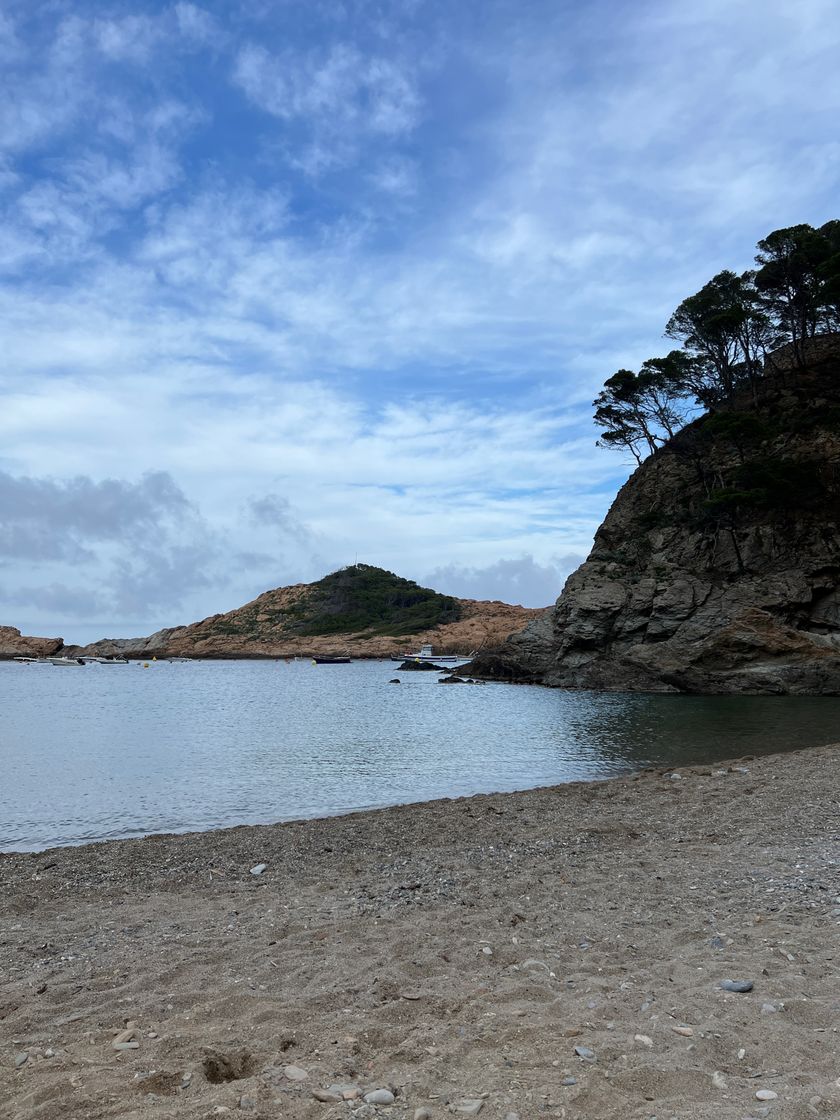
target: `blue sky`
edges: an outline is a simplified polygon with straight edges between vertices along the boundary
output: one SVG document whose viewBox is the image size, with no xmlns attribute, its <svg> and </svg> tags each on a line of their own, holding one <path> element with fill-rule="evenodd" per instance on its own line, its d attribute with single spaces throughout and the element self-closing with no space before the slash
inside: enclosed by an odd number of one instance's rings
<svg viewBox="0 0 840 1120">
<path fill-rule="evenodd" d="M 671 310 L 722 267 L 748 268 L 757 239 L 781 225 L 840 217 L 840 17 L 834 0 L 569 3 L 520 0 L 191 3 L 5 0 L 0 5 L 0 342 L 3 354 L 0 429 L 0 622 L 72 639 L 141 633 L 237 606 L 268 587 L 310 580 L 358 557 L 455 594 L 546 605 L 581 558 L 630 465 L 596 446 L 590 405 L 606 376 L 669 348 L 661 334 Z"/>
</svg>

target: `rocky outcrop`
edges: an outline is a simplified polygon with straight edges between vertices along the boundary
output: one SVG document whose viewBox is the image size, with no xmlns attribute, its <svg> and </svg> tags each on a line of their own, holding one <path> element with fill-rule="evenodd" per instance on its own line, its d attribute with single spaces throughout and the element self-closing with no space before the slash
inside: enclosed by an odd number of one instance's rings
<svg viewBox="0 0 840 1120">
<path fill-rule="evenodd" d="M 18 629 L 8 626 L 0 626 L 0 660 L 9 660 L 15 657 L 44 657 L 53 655 L 63 649 L 63 640 L 59 638 L 47 638 L 23 636 Z"/>
<path fill-rule="evenodd" d="M 479 659 L 468 671 L 492 677 L 583 689 L 715 692 L 840 694 L 840 363 L 836 344 L 827 348 L 806 372 L 769 371 L 757 396 L 737 400 L 724 412 L 697 420 L 641 465 L 619 493 L 596 537 L 590 557 L 569 579 L 554 608 L 509 641 L 499 653 Z"/>
<path fill-rule="evenodd" d="M 162 629 L 146 637 L 118 639 L 103 639 L 84 647 L 71 647 L 69 651 L 72 655 L 84 655 L 108 657 L 149 658 L 163 656 L 172 652 L 172 643 L 185 628 L 185 626 Z"/>
<path fill-rule="evenodd" d="M 355 658 L 388 657 L 416 651 L 422 644 L 432 643 L 436 654 L 456 654 L 498 648 L 515 632 L 524 628 L 540 611 L 499 602 L 451 599 L 444 603 L 444 616 L 455 616 L 455 620 L 411 630 L 405 624 L 413 615 L 397 610 L 388 623 L 335 633 L 309 633 L 329 627 L 335 605 L 333 598 L 322 594 L 324 580 L 314 584 L 299 584 L 267 591 L 251 602 L 231 612 L 214 615 L 191 625 L 161 630 L 149 637 L 130 639 L 106 639 L 82 648 L 74 647 L 72 653 L 102 656 L 152 657 L 181 656 L 200 658 L 268 658 L 349 654 Z M 395 577 L 400 595 L 406 582 Z M 342 602 L 342 609 L 355 606 L 352 595 L 349 603 Z"/>
</svg>

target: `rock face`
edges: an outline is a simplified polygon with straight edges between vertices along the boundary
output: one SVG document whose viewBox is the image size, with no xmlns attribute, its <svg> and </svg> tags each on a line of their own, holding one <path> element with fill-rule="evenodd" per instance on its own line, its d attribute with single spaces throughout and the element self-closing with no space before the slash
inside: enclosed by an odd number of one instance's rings
<svg viewBox="0 0 840 1120">
<path fill-rule="evenodd" d="M 314 584 L 299 584 L 268 591 L 242 607 L 225 614 L 214 615 L 191 625 L 161 630 L 149 637 L 100 641 L 72 652 L 101 656 L 226 658 L 281 657 L 347 654 L 360 658 L 385 657 L 418 649 L 421 644 L 432 643 L 437 654 L 460 653 L 497 648 L 542 611 L 502 603 L 454 599 L 423 588 L 379 569 L 359 565 L 357 570 L 346 569 Z"/>
<path fill-rule="evenodd" d="M 840 694 L 840 347 L 834 344 L 805 372 L 769 367 L 756 398 L 735 400 L 726 411 L 697 420 L 641 465 L 621 490 L 596 536 L 591 556 L 569 579 L 555 607 L 511 639 L 499 654 L 481 658 L 468 669 L 474 674 L 582 689 L 709 692 Z"/>
<path fill-rule="evenodd" d="M 18 656 L 31 657 L 42 657 L 54 655 L 63 648 L 63 640 L 59 638 L 47 638 L 23 636 L 18 629 L 7 626 L 0 626 L 0 660 L 8 660 Z"/>
</svg>

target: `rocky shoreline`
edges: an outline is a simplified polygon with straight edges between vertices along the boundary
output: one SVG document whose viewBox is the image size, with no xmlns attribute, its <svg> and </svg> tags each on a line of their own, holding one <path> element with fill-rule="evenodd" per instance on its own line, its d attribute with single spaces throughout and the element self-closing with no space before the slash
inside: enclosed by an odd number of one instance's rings
<svg viewBox="0 0 840 1120">
<path fill-rule="evenodd" d="M 647 773 L 610 781 L 409 806 L 336 818 L 0 856 L 0 891 L 3 897 L 0 1100 L 14 1120 L 250 1116 L 270 1118 L 435 1118 L 452 1114 L 601 1120 L 795 1118 L 836 1115 L 840 1106 L 836 986 L 840 876 L 836 781 L 840 745 L 713 766 Z"/>
</svg>

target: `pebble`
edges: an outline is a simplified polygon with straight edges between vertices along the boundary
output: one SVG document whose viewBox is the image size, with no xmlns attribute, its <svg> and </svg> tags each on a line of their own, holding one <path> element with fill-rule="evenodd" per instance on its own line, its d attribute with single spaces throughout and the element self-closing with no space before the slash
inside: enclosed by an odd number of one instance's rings
<svg viewBox="0 0 840 1120">
<path fill-rule="evenodd" d="M 485 946 L 482 948 L 482 952 L 484 955 L 491 956 L 493 955 L 493 950 L 489 946 Z"/>
<path fill-rule="evenodd" d="M 505 1115 L 505 1120 L 520 1120 L 519 1114 L 514 1112 L 510 1112 Z"/>
<path fill-rule="evenodd" d="M 779 1011 L 778 1007 L 772 1003 L 767 1002 L 762 1004 L 761 1008 L 761 1012 L 767 1014 L 771 1013 L 775 1013 Z"/>
<path fill-rule="evenodd" d="M 482 1109 L 484 1102 L 482 1098 L 468 1098 L 456 1102 L 450 1105 L 450 1111 L 461 1114 L 471 1116 L 477 1115 Z"/>
<path fill-rule="evenodd" d="M 674 1033 L 687 1037 L 692 1037 L 694 1033 L 693 1028 L 681 1025 L 675 1025 L 671 1028 Z"/>
<path fill-rule="evenodd" d="M 561 1083 L 563 1086 L 568 1087 L 573 1086 L 577 1084 L 577 1079 L 572 1076 L 568 1076 L 563 1079 Z"/>
<path fill-rule="evenodd" d="M 122 1042 L 116 1042 L 112 1043 L 113 1049 L 117 1051 L 126 1051 L 140 1048 L 139 1042 L 135 1041 L 124 1041 Z"/>
<path fill-rule="evenodd" d="M 377 1089 L 369 1092 L 364 1095 L 364 1099 L 365 1103 L 375 1105 L 390 1105 L 394 1103 L 395 1097 L 391 1091 L 386 1089 Z"/>
<path fill-rule="evenodd" d="M 300 1067 L 293 1065 L 289 1065 L 284 1068 L 283 1073 L 286 1078 L 293 1081 L 302 1081 L 308 1078 L 308 1072 Z"/>
<path fill-rule="evenodd" d="M 344 1099 L 342 1094 L 326 1089 L 315 1088 L 312 1093 L 314 1099 L 323 1103 L 341 1103 Z"/>
<path fill-rule="evenodd" d="M 715 1071 L 712 1075 L 712 1082 L 715 1087 L 719 1089 L 727 1089 L 727 1083 L 723 1075 L 720 1071 Z"/>
<path fill-rule="evenodd" d="M 242 1095 L 239 1100 L 239 1108 L 242 1110 L 251 1111 L 255 1111 L 257 1107 L 257 1102 L 255 1098 L 247 1095 Z"/>
<path fill-rule="evenodd" d="M 47 1048 L 44 1052 L 44 1058 L 51 1058 L 55 1056 L 55 1050 L 51 1048 Z"/>
<path fill-rule="evenodd" d="M 577 1056 L 586 1061 L 595 1061 L 596 1057 L 595 1052 L 589 1048 L 584 1046 L 576 1046 L 573 1051 Z"/>
<path fill-rule="evenodd" d="M 738 980 L 726 979 L 719 982 L 719 987 L 726 991 L 738 993 L 745 993 L 751 991 L 754 986 L 753 981 L 747 980 Z"/>
<path fill-rule="evenodd" d="M 760 1101 L 767 1101 L 776 1100 L 778 1097 L 777 1093 L 771 1090 L 765 1089 L 760 1089 L 755 1094 L 756 1099 Z"/>
<path fill-rule="evenodd" d="M 653 1040 L 649 1036 L 642 1034 L 636 1034 L 633 1040 L 647 1047 L 653 1047 Z"/>
<path fill-rule="evenodd" d="M 430 1109 L 424 1106 L 421 1106 L 414 1110 L 414 1120 L 432 1120 L 432 1113 Z"/>
<path fill-rule="evenodd" d="M 260 876 L 267 868 L 267 864 L 263 863 L 258 863 L 258 864 L 250 868 L 250 874 L 254 876 Z"/>
<path fill-rule="evenodd" d="M 22 1067 L 28 1060 L 29 1056 L 28 1052 L 20 1052 L 15 1055 L 14 1061 L 15 1067 L 17 1069 Z"/>
<path fill-rule="evenodd" d="M 121 1044 L 133 1041 L 137 1030 L 132 1024 L 124 1030 L 116 1035 L 112 1041 L 112 1045 L 115 1049 L 119 1049 Z"/>
</svg>

